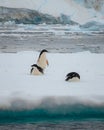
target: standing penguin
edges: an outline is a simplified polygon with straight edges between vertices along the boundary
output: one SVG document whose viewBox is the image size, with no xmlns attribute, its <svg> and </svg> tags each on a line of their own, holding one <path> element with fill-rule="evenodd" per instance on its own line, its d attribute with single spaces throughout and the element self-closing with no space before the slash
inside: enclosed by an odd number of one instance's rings
<svg viewBox="0 0 104 130">
<path fill-rule="evenodd" d="M 40 75 L 44 74 L 43 69 L 36 64 L 31 65 L 31 68 L 32 66 L 30 73 L 33 75 Z"/>
<path fill-rule="evenodd" d="M 71 72 L 67 74 L 66 77 L 65 81 L 73 82 L 80 81 L 80 75 L 78 73 L 74 72 Z"/>
<path fill-rule="evenodd" d="M 43 49 L 40 53 L 39 57 L 37 61 L 37 65 L 41 67 L 43 69 L 45 69 L 47 65 L 49 65 L 48 61 L 46 57 L 46 52 L 49 52 L 45 49 Z"/>
</svg>

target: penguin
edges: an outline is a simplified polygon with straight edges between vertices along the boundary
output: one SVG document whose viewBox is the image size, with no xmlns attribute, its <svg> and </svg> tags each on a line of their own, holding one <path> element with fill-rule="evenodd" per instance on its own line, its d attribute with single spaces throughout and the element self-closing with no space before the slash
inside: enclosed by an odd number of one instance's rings
<svg viewBox="0 0 104 130">
<path fill-rule="evenodd" d="M 46 53 L 49 52 L 45 49 L 43 49 L 40 53 L 37 61 L 37 65 L 41 67 L 43 69 L 47 68 L 45 67 L 49 65 L 48 61 L 46 57 Z"/>
<path fill-rule="evenodd" d="M 31 68 L 32 66 L 30 73 L 33 75 L 43 75 L 44 73 L 42 68 L 36 64 L 31 65 Z"/>
<path fill-rule="evenodd" d="M 74 72 L 71 72 L 67 74 L 66 77 L 65 81 L 73 82 L 80 81 L 80 75 L 78 73 Z"/>
</svg>

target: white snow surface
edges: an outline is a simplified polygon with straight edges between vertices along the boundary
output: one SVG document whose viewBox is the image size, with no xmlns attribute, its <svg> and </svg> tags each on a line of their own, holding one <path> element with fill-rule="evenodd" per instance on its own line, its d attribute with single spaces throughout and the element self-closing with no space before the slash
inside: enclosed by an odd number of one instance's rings
<svg viewBox="0 0 104 130">
<path fill-rule="evenodd" d="M 80 24 L 84 24 L 91 21 L 98 21 L 98 22 L 100 21 L 104 23 L 104 17 L 103 13 L 97 13 L 96 11 L 89 9 L 85 8 L 84 6 L 79 3 L 77 3 L 73 0 L 21 0 L 23 1 L 17 0 L 0 0 L 0 6 L 10 7 L 15 8 L 24 8 L 36 10 L 40 12 L 50 14 L 57 17 L 58 16 L 62 14 L 63 14 L 67 15 L 71 17 L 71 21 L 72 20 Z"/>
<path fill-rule="evenodd" d="M 88 105 L 103 105 L 104 103 L 104 54 L 97 54 L 88 52 L 68 53 L 51 53 L 51 52 L 47 54 L 47 58 L 49 62 L 49 66 L 45 69 L 45 74 L 41 76 L 37 76 L 31 75 L 30 74 L 31 65 L 35 63 L 36 63 L 39 53 L 40 52 L 26 51 L 28 52 L 8 53 L 0 53 L 0 109 L 7 109 L 15 107 L 20 108 L 24 108 L 28 109 L 33 108 L 40 105 L 44 102 L 44 103 L 51 104 L 52 101 L 56 104 L 67 104 L 80 103 Z M 73 71 L 77 72 L 80 74 L 81 78 L 80 82 L 69 82 L 65 81 L 65 77 L 67 73 L 71 72 Z"/>
</svg>

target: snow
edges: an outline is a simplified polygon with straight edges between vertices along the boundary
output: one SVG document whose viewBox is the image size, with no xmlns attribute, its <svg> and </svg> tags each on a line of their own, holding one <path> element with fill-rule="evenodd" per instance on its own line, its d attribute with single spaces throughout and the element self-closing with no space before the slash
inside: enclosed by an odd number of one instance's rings
<svg viewBox="0 0 104 130">
<path fill-rule="evenodd" d="M 16 1 L 12 0 L 0 0 L 0 6 L 10 7 L 15 8 L 26 8 L 36 10 L 43 13 L 47 13 L 57 17 L 57 16 L 61 16 L 59 15 L 63 14 L 67 15 L 71 17 L 71 21 L 72 20 L 80 24 L 84 24 L 91 21 L 96 20 L 94 21 L 99 21 L 99 18 L 104 24 L 103 14 L 102 12 L 98 14 L 97 13 L 97 12 L 92 9 L 92 10 L 85 8 L 80 2 L 78 3 L 73 0 L 44 0 L 21 0 L 23 1 L 15 0 Z M 96 15 L 96 19 L 95 17 Z"/>
<path fill-rule="evenodd" d="M 15 107 L 16 108 L 23 108 L 28 109 L 33 108 L 40 105 L 42 102 L 46 102 L 48 105 L 52 103 L 49 101 L 54 101 L 56 105 L 57 104 L 60 104 L 81 103 L 89 105 L 100 105 L 104 104 L 104 54 L 99 54 L 87 52 L 69 53 L 50 53 L 52 52 L 47 53 L 47 58 L 49 62 L 49 66 L 45 69 L 45 74 L 41 76 L 37 76 L 31 75 L 30 74 L 31 65 L 35 63 L 36 63 L 39 53 L 40 52 L 27 51 L 26 52 L 10 53 L 0 53 L 0 109 L 7 109 Z M 80 74 L 81 78 L 80 82 L 66 82 L 65 79 L 66 74 L 73 71 L 77 72 Z"/>
</svg>

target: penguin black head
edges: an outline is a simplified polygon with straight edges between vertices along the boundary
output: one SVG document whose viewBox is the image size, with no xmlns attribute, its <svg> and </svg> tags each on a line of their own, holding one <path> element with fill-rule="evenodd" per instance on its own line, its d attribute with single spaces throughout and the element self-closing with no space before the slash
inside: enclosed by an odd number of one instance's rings
<svg viewBox="0 0 104 130">
<path fill-rule="evenodd" d="M 40 53 L 39 57 L 45 52 L 49 52 L 45 49 L 43 49 Z"/>
<path fill-rule="evenodd" d="M 78 73 L 74 72 L 71 72 L 66 75 L 66 79 L 64 80 L 69 81 L 76 81 L 80 80 L 80 75 Z"/>
<path fill-rule="evenodd" d="M 30 66 L 33 67 L 33 68 L 39 66 L 37 64 L 34 64 Z"/>
<path fill-rule="evenodd" d="M 44 49 L 40 52 L 49 52 L 45 49 Z"/>
<path fill-rule="evenodd" d="M 31 71 L 32 74 L 33 69 L 36 68 L 40 71 L 38 72 L 44 73 L 42 68 L 36 64 L 31 65 L 32 68 Z"/>
</svg>

